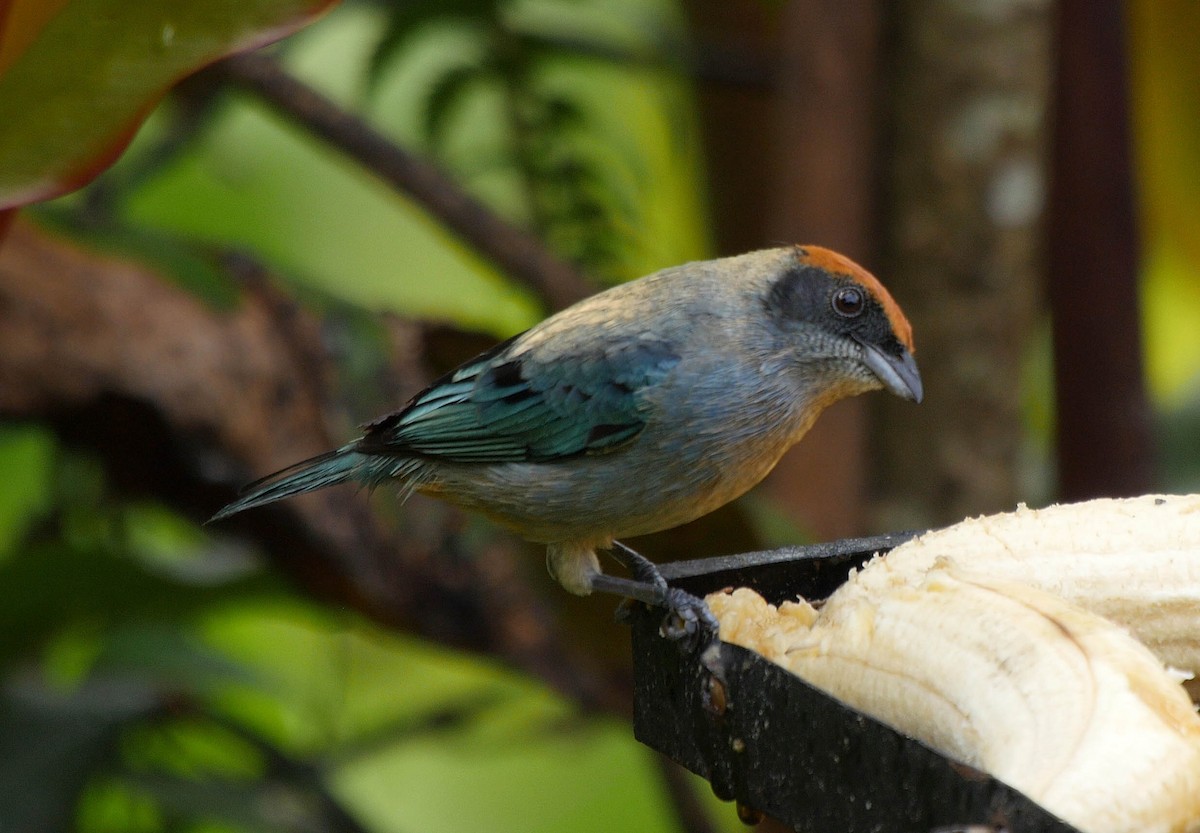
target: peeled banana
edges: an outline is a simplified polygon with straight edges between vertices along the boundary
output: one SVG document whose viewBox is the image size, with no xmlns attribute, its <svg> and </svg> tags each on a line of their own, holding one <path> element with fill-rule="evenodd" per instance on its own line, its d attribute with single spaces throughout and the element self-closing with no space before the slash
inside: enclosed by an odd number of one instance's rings
<svg viewBox="0 0 1200 833">
<path fill-rule="evenodd" d="M 865 566 L 817 609 L 802 600 L 773 607 L 748 588 L 710 596 L 707 603 L 720 620 L 721 639 L 755 650 L 830 694 L 953 757 L 994 775 L 1086 833 L 1195 833 L 1200 830 L 1200 720 L 1182 688 L 1164 668 L 1162 659 L 1193 670 L 1200 655 L 1200 498 L 1151 497 L 1125 501 L 1098 501 L 977 519 L 920 538 Z M 1130 635 L 1130 630 L 1154 641 L 1158 657 Z M 1084 608 L 1120 615 L 1121 625 Z"/>
<path fill-rule="evenodd" d="M 1164 662 L 1186 676 L 1200 676 L 1200 495 L 1151 495 L 1126 499 L 1101 499 L 1040 509 L 1021 507 L 1013 512 L 975 518 L 921 536 L 897 548 L 865 569 L 861 580 L 871 581 L 875 570 L 922 574 L 938 562 L 951 563 L 992 577 L 1022 582 L 1050 592 L 1126 627 Z"/>
</svg>

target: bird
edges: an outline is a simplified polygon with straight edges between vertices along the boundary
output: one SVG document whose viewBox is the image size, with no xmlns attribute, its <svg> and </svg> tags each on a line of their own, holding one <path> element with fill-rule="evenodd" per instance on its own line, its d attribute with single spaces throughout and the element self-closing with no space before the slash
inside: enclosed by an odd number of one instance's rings
<svg viewBox="0 0 1200 833">
<path fill-rule="evenodd" d="M 247 486 L 240 497 L 217 512 L 210 522 L 287 497 L 343 483 L 398 486 L 400 501 L 417 491 L 471 510 L 545 548 L 548 571 L 571 594 L 606 592 L 664 607 L 674 614 L 674 633 L 689 633 L 716 623 L 702 603 L 667 584 L 653 563 L 617 540 L 677 527 L 736 499 L 764 478 L 788 449 L 802 438 L 825 408 L 841 399 L 879 388 L 918 404 L 924 396 L 910 325 L 896 301 L 872 274 L 845 256 L 816 245 L 790 245 L 668 268 L 587 297 L 443 375 L 397 410 L 362 426 L 362 436 L 334 450 L 293 465 Z M 608 551 L 632 574 L 629 579 L 602 571 L 599 551 Z"/>
</svg>

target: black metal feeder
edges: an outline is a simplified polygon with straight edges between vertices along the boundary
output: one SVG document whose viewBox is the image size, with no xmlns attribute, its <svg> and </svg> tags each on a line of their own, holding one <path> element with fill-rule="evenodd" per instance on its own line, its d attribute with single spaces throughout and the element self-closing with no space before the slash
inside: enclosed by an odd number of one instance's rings
<svg viewBox="0 0 1200 833">
<path fill-rule="evenodd" d="M 1080 833 L 1012 788 L 979 771 L 953 761 L 810 686 L 786 670 L 742 647 L 721 643 L 716 663 L 659 636 L 662 613 L 639 606 L 632 623 L 635 685 L 634 728 L 637 739 L 708 780 L 718 797 L 737 801 L 742 818 L 752 821 L 761 811 L 800 831 L 816 833 Z M 731 586 L 749 586 L 773 604 L 794 598 L 823 599 L 845 580 L 850 569 L 910 538 L 910 533 L 662 565 L 669 583 L 699 596 Z M 709 667 L 721 668 L 721 681 Z"/>
</svg>

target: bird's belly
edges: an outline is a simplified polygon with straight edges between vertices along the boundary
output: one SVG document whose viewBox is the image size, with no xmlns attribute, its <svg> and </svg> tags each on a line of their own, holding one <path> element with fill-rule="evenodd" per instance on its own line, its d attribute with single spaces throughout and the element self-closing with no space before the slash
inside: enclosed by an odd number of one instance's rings
<svg viewBox="0 0 1200 833">
<path fill-rule="evenodd" d="M 769 441 L 766 436 L 753 443 L 732 444 L 725 442 L 706 449 L 699 442 L 688 448 L 644 446 L 631 455 L 628 449 L 613 454 L 544 463 L 513 463 L 483 467 L 442 466 L 427 490 L 441 498 L 481 513 L 530 540 L 545 543 L 574 541 L 602 547 L 614 538 L 630 537 L 671 528 L 701 517 L 744 493 L 767 475 L 790 443 Z"/>
</svg>

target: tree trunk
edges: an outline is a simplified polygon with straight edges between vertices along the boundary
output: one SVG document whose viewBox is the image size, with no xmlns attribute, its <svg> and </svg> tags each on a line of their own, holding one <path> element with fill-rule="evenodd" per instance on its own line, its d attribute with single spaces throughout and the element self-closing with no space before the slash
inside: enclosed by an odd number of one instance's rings
<svg viewBox="0 0 1200 833">
<path fill-rule="evenodd" d="M 871 0 L 847 0 L 838 4 L 790 3 L 782 13 L 782 56 L 775 113 L 774 177 L 768 182 L 772 196 L 766 227 L 770 239 L 826 245 L 876 271 L 877 157 L 877 121 L 880 6 Z M 819 420 L 804 441 L 788 452 L 768 482 L 769 493 L 784 506 L 800 507 L 803 521 L 824 540 L 866 534 L 870 523 L 865 510 L 868 469 L 869 399 L 855 398 L 837 403 Z"/>
<path fill-rule="evenodd" d="M 881 419 L 876 434 L 881 525 L 891 528 L 921 527 L 1011 507 L 1022 494 L 1019 463 L 1023 449 L 1020 393 L 1023 357 L 1030 342 L 1039 273 L 1039 225 L 1044 199 L 1044 144 L 1050 57 L 1050 3 L 1017 0 L 978 3 L 925 0 L 905 0 L 892 5 L 889 134 L 884 273 L 913 323 L 927 400 L 919 408 L 907 403 L 877 400 Z"/>
</svg>

